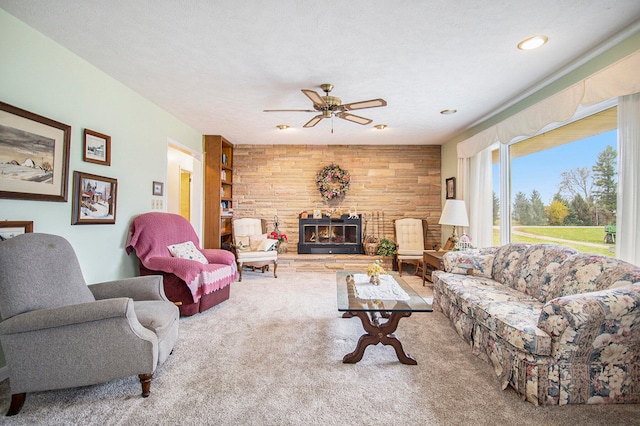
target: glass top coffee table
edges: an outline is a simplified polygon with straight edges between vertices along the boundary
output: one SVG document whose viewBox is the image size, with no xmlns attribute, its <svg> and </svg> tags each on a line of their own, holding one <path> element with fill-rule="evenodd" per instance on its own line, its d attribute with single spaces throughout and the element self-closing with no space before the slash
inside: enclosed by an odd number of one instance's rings
<svg viewBox="0 0 640 426">
<path fill-rule="evenodd" d="M 336 275 L 338 311 L 344 312 L 343 318 L 359 317 L 366 333 L 361 336 L 355 350 L 343 357 L 343 363 L 357 363 L 362 359 L 365 350 L 368 346 L 377 344 L 390 345 L 394 348 L 400 362 L 416 366 L 417 362 L 412 356 L 405 353 L 401 343 L 394 334 L 401 318 L 408 317 L 414 312 L 432 312 L 432 305 L 428 303 L 419 295 L 396 273 L 392 273 L 381 275 L 380 285 L 369 284 L 366 274 L 359 272 L 339 271 Z M 387 320 L 381 322 L 381 317 Z"/>
</svg>

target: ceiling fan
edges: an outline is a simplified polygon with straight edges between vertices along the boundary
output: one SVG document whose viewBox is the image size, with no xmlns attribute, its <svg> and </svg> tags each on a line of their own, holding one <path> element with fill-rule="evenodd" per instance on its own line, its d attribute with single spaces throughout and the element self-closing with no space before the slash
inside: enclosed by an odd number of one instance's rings
<svg viewBox="0 0 640 426">
<path fill-rule="evenodd" d="M 307 122 L 303 127 L 307 128 L 312 127 L 325 118 L 330 118 L 334 116 L 359 124 L 364 125 L 370 124 L 373 120 L 353 114 L 344 111 L 350 111 L 362 109 L 386 106 L 387 104 L 385 100 L 380 98 L 364 101 L 354 102 L 346 104 L 342 104 L 341 99 L 337 97 L 329 95 L 334 86 L 331 84 L 326 83 L 319 86 L 325 92 L 324 96 L 319 95 L 316 91 L 305 89 L 300 90 L 312 101 L 314 109 L 300 110 L 284 109 L 286 110 L 264 110 L 264 112 L 321 112 L 321 114 L 317 115 Z"/>
</svg>

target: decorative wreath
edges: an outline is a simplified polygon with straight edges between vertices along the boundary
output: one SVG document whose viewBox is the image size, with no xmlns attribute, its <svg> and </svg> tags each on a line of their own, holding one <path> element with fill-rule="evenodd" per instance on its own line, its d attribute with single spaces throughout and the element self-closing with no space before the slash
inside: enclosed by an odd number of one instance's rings
<svg viewBox="0 0 640 426">
<path fill-rule="evenodd" d="M 319 190 L 323 199 L 327 201 L 345 196 L 350 184 L 350 176 L 348 171 L 341 169 L 339 165 L 333 163 L 327 166 L 326 166 L 317 174 L 316 181 Z"/>
</svg>

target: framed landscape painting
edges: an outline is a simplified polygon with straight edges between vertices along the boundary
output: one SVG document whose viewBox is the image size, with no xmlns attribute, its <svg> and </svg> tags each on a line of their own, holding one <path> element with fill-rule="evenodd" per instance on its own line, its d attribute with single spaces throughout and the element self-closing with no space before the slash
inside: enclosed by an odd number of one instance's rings
<svg viewBox="0 0 640 426">
<path fill-rule="evenodd" d="M 117 180 L 111 178 L 75 171 L 74 176 L 72 225 L 87 224 L 115 224 L 116 216 L 117 186 Z"/>
<path fill-rule="evenodd" d="M 2 102 L 0 102 L 0 198 L 63 202 L 67 201 L 69 169 L 69 157 L 71 126 L 50 119 Z"/>
<path fill-rule="evenodd" d="M 0 223 L 0 241 L 4 241 L 19 235 L 33 232 L 33 221 L 4 221 Z"/>
<path fill-rule="evenodd" d="M 84 154 L 83 161 L 110 166 L 111 152 L 111 137 L 88 129 L 84 129 Z"/>
</svg>

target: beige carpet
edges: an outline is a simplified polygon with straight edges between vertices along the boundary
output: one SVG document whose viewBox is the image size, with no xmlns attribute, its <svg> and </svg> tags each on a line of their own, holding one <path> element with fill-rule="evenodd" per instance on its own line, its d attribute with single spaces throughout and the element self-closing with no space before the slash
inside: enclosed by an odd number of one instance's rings
<svg viewBox="0 0 640 426">
<path fill-rule="evenodd" d="M 233 425 L 508 425 L 627 425 L 640 423 L 640 405 L 612 406 L 537 407 L 521 401 L 512 390 L 502 391 L 491 369 L 486 363 L 470 354 L 470 349 L 457 335 L 446 318 L 441 313 L 421 313 L 402 320 L 396 334 L 403 343 L 406 351 L 417 359 L 418 366 L 400 365 L 392 348 L 380 345 L 368 348 L 362 361 L 356 365 L 342 364 L 343 355 L 353 350 L 362 331 L 359 318 L 343 319 L 336 308 L 335 278 L 333 274 L 282 272 L 277 280 L 271 275 L 246 271 L 242 283 L 233 284 L 231 299 L 205 313 L 182 319 L 180 337 L 174 353 L 156 373 L 149 398 L 141 399 L 138 378 L 134 377 L 89 387 L 28 394 L 22 413 L 12 418 L 0 418 L 0 423 L 11 425 L 26 424 L 172 425 L 178 424 Z M 0 384 L 0 409 L 5 413 L 9 403 L 9 382 L 5 381 Z M 423 288 L 419 278 L 405 274 L 407 281 L 426 296 L 430 295 L 428 287 Z"/>
</svg>

